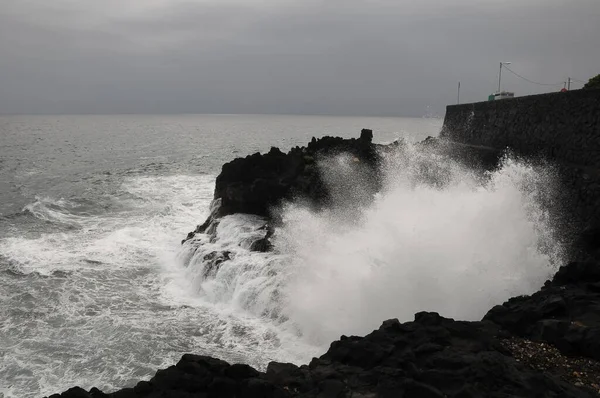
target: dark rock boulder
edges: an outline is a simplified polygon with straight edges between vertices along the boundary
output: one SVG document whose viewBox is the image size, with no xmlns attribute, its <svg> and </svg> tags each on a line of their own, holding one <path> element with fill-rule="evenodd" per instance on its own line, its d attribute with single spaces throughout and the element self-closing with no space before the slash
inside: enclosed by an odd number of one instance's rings
<svg viewBox="0 0 600 398">
<path fill-rule="evenodd" d="M 267 230 L 264 237 L 253 242 L 250 246 L 250 251 L 261 252 L 268 252 L 272 250 L 273 246 L 271 239 L 274 233 L 274 230 L 271 224 L 265 224 L 261 229 Z"/>
<path fill-rule="evenodd" d="M 124 389 L 117 393 L 113 394 L 106 394 L 96 388 L 93 388 L 88 392 L 83 389 L 79 387 L 73 387 L 66 391 L 61 394 L 52 394 L 49 398 L 109 398 L 117 398 L 123 394 L 132 390 L 130 389 Z"/>
<path fill-rule="evenodd" d="M 344 139 L 337 137 L 324 137 L 318 140 L 314 138 L 305 148 L 295 148 L 286 154 L 274 147 L 267 153 L 262 155 L 258 153 L 226 163 L 216 180 L 215 199 L 222 199 L 217 213 L 218 217 L 236 213 L 244 213 L 269 216 L 269 209 L 285 199 L 290 199 L 295 195 L 309 198 L 314 204 L 322 204 L 327 200 L 328 192 L 314 164 L 322 157 L 345 153 L 350 154 L 375 168 L 378 158 L 375 147 L 372 143 L 372 130 L 363 130 L 360 139 Z"/>
<path fill-rule="evenodd" d="M 510 356 L 499 340 L 502 331 L 493 322 L 460 322 L 444 318 L 435 313 L 420 313 L 415 315 L 415 321 L 402 324 L 396 320 L 387 321 L 377 330 L 364 337 L 343 337 L 332 344 L 326 354 L 311 361 L 309 365 L 298 366 L 271 362 L 264 374 L 246 365 L 232 365 L 220 360 L 204 356 L 185 354 L 177 365 L 159 371 L 149 382 L 140 382 L 132 389 L 125 389 L 107 396 L 113 398 L 178 397 L 365 397 L 431 398 L 454 397 L 458 398 L 479 397 L 592 397 L 588 391 L 576 387 L 548 374 L 537 371 L 523 365 Z M 86 398 L 90 395 L 62 395 Z M 78 390 L 82 394 L 87 392 Z"/>
<path fill-rule="evenodd" d="M 221 205 L 218 212 L 218 216 L 239 213 L 255 214 L 264 216 L 268 214 L 269 206 L 273 205 L 286 196 L 295 180 L 304 170 L 304 163 L 300 152 L 285 154 L 276 148 L 272 148 L 267 154 L 263 155 L 257 153 L 244 158 L 239 158 L 225 164 L 216 180 L 215 193 L 215 199 L 222 199 Z"/>
<path fill-rule="evenodd" d="M 231 259 L 231 251 L 225 251 L 219 252 L 214 250 L 213 252 L 206 254 L 203 258 L 204 269 L 203 270 L 203 279 L 207 279 L 215 276 L 217 273 L 222 263 Z"/>
<path fill-rule="evenodd" d="M 330 193 L 318 166 L 321 160 L 340 154 L 347 154 L 356 162 L 364 166 L 370 176 L 368 180 L 372 183 L 374 192 L 379 188 L 378 167 L 380 160 L 376 145 L 372 143 L 373 131 L 363 128 L 359 139 L 346 139 L 328 136 L 318 139 L 313 138 L 306 147 L 295 147 L 286 154 L 274 147 L 266 154 L 255 153 L 244 158 L 238 158 L 223 165 L 221 172 L 216 179 L 213 208 L 208 219 L 194 231 L 189 233 L 184 242 L 194 237 L 196 233 L 208 232 L 210 225 L 221 217 L 237 213 L 243 213 L 269 217 L 271 209 L 285 200 L 296 198 L 303 198 L 316 207 L 326 206 L 331 198 Z M 266 242 L 257 243 L 256 250 L 268 250 Z"/>
<path fill-rule="evenodd" d="M 587 254 L 589 254 L 593 257 L 598 257 L 598 253 L 600 250 L 600 228 L 588 227 L 578 234 L 577 239 L 574 243 L 577 249 Z"/>
<path fill-rule="evenodd" d="M 484 320 L 492 321 L 511 333 L 534 340 L 543 341 L 553 344 L 564 354 L 585 356 L 600 360 L 600 268 L 597 263 L 587 262 L 573 262 L 565 266 L 561 267 L 552 280 L 547 282 L 541 290 L 529 296 L 523 296 L 512 298 L 503 304 L 493 308 L 485 315 Z"/>
</svg>

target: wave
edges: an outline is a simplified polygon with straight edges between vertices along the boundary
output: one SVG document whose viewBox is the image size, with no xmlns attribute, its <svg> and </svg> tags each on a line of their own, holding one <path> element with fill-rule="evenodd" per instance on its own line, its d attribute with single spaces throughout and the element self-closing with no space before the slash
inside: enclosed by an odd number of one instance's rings
<svg viewBox="0 0 600 398">
<path fill-rule="evenodd" d="M 167 261 L 165 256 L 177 251 L 178 236 L 189 227 L 189 220 L 203 217 L 211 197 L 214 180 L 213 176 L 184 176 L 163 177 L 133 177 L 125 179 L 113 200 L 118 202 L 118 206 L 111 207 L 111 212 L 99 207 L 92 212 L 85 211 L 93 207 L 90 203 L 82 203 L 76 199 L 70 200 L 36 196 L 36 201 L 26 206 L 23 211 L 39 220 L 55 224 L 58 228 L 36 228 L 44 231 L 34 234 L 13 235 L 0 240 L 0 253 L 20 268 L 20 272 L 37 272 L 48 275 L 57 270 L 68 270 L 104 266 L 117 266 L 146 264 L 149 257 Z"/>
<path fill-rule="evenodd" d="M 180 254 L 180 260 L 189 267 L 183 277 L 188 287 L 204 300 L 213 304 L 226 303 L 233 308 L 249 312 L 259 317 L 276 319 L 280 316 L 281 304 L 277 298 L 279 288 L 284 282 L 286 256 L 270 253 L 253 252 L 249 250 L 253 242 L 264 237 L 266 233 L 264 228 L 266 220 L 257 216 L 238 214 L 227 216 L 220 220 L 212 236 L 199 234 L 197 238 L 186 242 Z"/>
<path fill-rule="evenodd" d="M 41 220 L 71 225 L 77 225 L 82 218 L 82 216 L 71 213 L 78 206 L 75 202 L 67 200 L 63 198 L 59 199 L 55 199 L 50 197 L 43 197 L 35 196 L 35 202 L 29 204 L 24 207 L 21 213 L 24 214 L 30 214 Z"/>
<path fill-rule="evenodd" d="M 21 217 L 26 217 L 30 215 L 34 216 L 28 211 L 24 210 L 18 212 L 2 215 L 0 215 L 0 220 L 13 220 L 17 219 Z"/>
<path fill-rule="evenodd" d="M 18 389 L 2 391 L 9 396 L 23 396 L 18 390 L 36 391 L 40 397 L 76 384 L 110 390 L 130 384 L 170 364 L 185 352 L 199 352 L 263 368 L 269 360 L 300 363 L 308 360 L 341 334 L 370 332 L 385 318 L 409 319 L 418 310 L 431 309 L 463 319 L 475 319 L 493 305 L 515 294 L 528 293 L 539 287 L 561 259 L 560 247 L 554 240 L 552 219 L 540 207 L 540 192 L 553 187 L 551 171 L 508 158 L 496 172 L 483 176 L 466 171 L 452 162 L 411 151 L 386 160 L 383 191 L 372 200 L 367 200 L 369 182 L 358 178 L 348 185 L 349 177 L 357 176 L 351 159 L 339 157 L 321 165 L 337 203 L 330 211 L 317 213 L 295 203 L 281 208 L 282 225 L 273 232 L 274 253 L 251 252 L 251 243 L 266 236 L 265 218 L 240 214 L 222 218 L 209 234 L 198 234 L 181 247 L 180 242 L 193 222 L 206 218 L 214 188 L 214 176 L 126 176 L 114 198 L 120 204 L 103 211 L 83 214 L 80 202 L 38 197 L 26 212 L 60 223 L 70 222 L 75 228 L 48 231 L 35 237 L 14 235 L 0 240 L 0 265 L 6 278 L 0 280 L 5 311 L 19 310 L 19 314 L 8 313 L 2 337 L 11 341 L 11 350 L 0 371 Z M 48 351 L 55 357 L 77 358 L 71 363 L 47 364 Z M 22 320 L 30 313 L 44 321 L 34 328 Z M 24 376 L 24 363 L 32 376 Z"/>
<path fill-rule="evenodd" d="M 278 329 L 276 323 L 266 321 L 246 310 L 251 294 L 262 291 L 257 274 L 249 277 L 256 289 L 228 289 L 244 279 L 236 276 L 239 267 L 231 267 L 229 281 L 221 271 L 222 284 L 214 283 L 201 295 L 195 284 L 185 285 L 192 278 L 176 259 L 191 221 L 204 218 L 213 195 L 214 176 L 179 176 L 161 177 L 133 177 L 125 180 L 118 193 L 119 211 L 80 218 L 78 229 L 44 233 L 37 237 L 17 236 L 0 239 L 0 297 L 5 305 L 0 310 L 0 317 L 6 321 L 0 329 L 0 337 L 10 348 L 0 366 L 0 377 L 15 388 L 2 391 L 7 397 L 23 397 L 46 396 L 76 384 L 89 388 L 96 386 L 106 391 L 133 384 L 140 378 L 150 378 L 157 368 L 169 366 L 186 352 L 202 353 L 263 368 L 269 360 L 300 362 L 318 353 L 315 347 L 300 344 L 295 335 Z M 211 243 L 207 236 L 203 237 L 207 245 L 230 250 L 232 261 L 248 270 L 253 266 L 243 258 L 255 258 L 258 264 L 273 254 L 246 253 L 249 243 L 262 232 L 253 230 L 255 225 L 260 228 L 258 218 L 238 216 L 221 222 L 218 232 L 225 237 L 222 241 Z M 52 358 L 71 358 L 67 361 L 47 362 L 49 354 Z M 262 303 L 254 299 L 256 312 L 272 297 Z M 258 267 L 265 273 L 263 281 L 268 281 L 268 270 Z M 239 306 L 224 304 L 237 301 Z"/>
<path fill-rule="evenodd" d="M 282 209 L 283 224 L 274 234 L 275 254 L 251 253 L 242 242 L 250 237 L 257 240 L 264 236 L 264 220 L 235 215 L 222 220 L 211 240 L 205 235 L 185 243 L 181 256 L 188 269 L 187 280 L 204 299 L 247 311 L 255 316 L 278 323 L 282 329 L 300 336 L 307 342 L 322 346 L 345 333 L 362 334 L 376 328 L 382 319 L 395 318 L 410 320 L 415 312 L 426 310 L 439 311 L 442 315 L 468 320 L 479 319 L 493 306 L 512 296 L 534 292 L 555 271 L 563 256 L 552 218 L 540 201 L 554 189 L 554 175 L 551 168 L 538 166 L 507 157 L 496 171 L 483 175 L 469 171 L 449 159 L 421 153 L 410 147 L 400 155 L 388 157 L 384 174 L 384 189 L 366 207 L 349 206 L 353 201 L 363 203 L 370 181 L 354 180 L 350 190 L 347 180 L 352 163 L 342 157 L 321 166 L 338 203 L 329 211 L 316 213 L 298 204 L 289 204 Z"/>
</svg>

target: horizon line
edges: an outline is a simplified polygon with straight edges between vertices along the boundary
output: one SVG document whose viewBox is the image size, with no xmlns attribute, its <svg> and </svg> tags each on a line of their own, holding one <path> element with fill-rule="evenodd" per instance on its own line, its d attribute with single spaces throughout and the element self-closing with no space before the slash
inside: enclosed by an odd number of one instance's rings
<svg viewBox="0 0 600 398">
<path fill-rule="evenodd" d="M 440 119 L 445 115 L 432 115 L 410 116 L 384 114 L 376 115 L 327 114 L 325 113 L 319 114 L 283 113 L 209 113 L 177 112 L 153 113 L 147 112 L 131 113 L 127 112 L 119 113 L 37 113 L 4 113 L 0 112 L 0 117 L 11 116 L 187 116 L 199 115 L 206 116 L 300 116 L 323 117 L 345 117 L 368 118 L 413 118 L 418 119 L 422 118 L 429 119 Z"/>
</svg>

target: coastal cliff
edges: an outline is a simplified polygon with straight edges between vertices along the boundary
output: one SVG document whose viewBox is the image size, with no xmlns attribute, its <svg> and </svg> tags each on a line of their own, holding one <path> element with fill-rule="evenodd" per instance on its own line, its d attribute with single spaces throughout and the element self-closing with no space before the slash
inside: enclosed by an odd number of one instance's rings
<svg viewBox="0 0 600 398">
<path fill-rule="evenodd" d="M 318 139 L 314 139 L 305 147 L 295 147 L 286 154 L 274 147 L 266 154 L 255 153 L 244 158 L 238 158 L 223 165 L 221 172 L 216 179 L 214 197 L 210 216 L 184 239 L 182 243 L 192 238 L 198 233 L 214 230 L 219 219 L 225 216 L 238 213 L 251 214 L 270 218 L 274 215 L 272 210 L 286 200 L 303 199 L 316 208 L 326 207 L 330 201 L 331 195 L 317 166 L 320 160 L 342 154 L 352 157 L 353 162 L 360 163 L 360 167 L 371 183 L 369 188 L 373 193 L 380 189 L 380 184 L 378 171 L 381 155 L 377 148 L 381 145 L 372 144 L 373 130 L 363 129 L 358 139 L 346 139 L 328 136 Z"/>
</svg>

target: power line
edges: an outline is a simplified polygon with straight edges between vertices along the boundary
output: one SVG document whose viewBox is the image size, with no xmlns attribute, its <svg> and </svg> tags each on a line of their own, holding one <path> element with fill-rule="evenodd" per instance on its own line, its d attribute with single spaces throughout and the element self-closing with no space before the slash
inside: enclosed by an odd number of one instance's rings
<svg viewBox="0 0 600 398">
<path fill-rule="evenodd" d="M 506 66 L 503 67 L 513 74 L 522 79 L 533 84 L 535 84 L 545 86 L 560 86 L 564 84 L 564 82 L 552 84 L 542 83 L 536 82 L 522 76 L 513 71 L 509 68 Z"/>
</svg>

